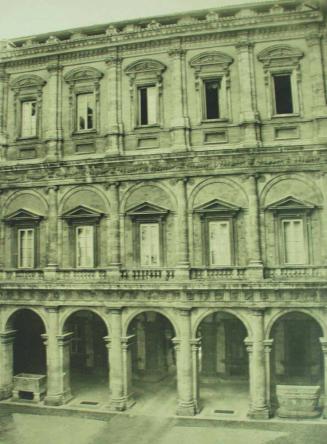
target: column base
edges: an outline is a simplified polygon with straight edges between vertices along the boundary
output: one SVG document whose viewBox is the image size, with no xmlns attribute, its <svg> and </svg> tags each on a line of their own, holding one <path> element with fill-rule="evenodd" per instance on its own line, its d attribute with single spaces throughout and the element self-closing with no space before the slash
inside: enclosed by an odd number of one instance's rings
<svg viewBox="0 0 327 444">
<path fill-rule="evenodd" d="M 109 409 L 114 411 L 121 412 L 130 409 L 135 403 L 135 401 L 132 394 L 127 397 L 115 398 L 111 398 L 109 405 Z"/>
<path fill-rule="evenodd" d="M 264 271 L 262 262 L 256 261 L 251 261 L 248 265 L 248 267 L 246 271 L 246 277 L 250 279 L 258 280 L 263 279 L 263 271 Z"/>
<path fill-rule="evenodd" d="M 10 398 L 12 395 L 12 385 L 8 385 L 8 386 L 0 388 L 0 400 L 4 400 Z"/>
<path fill-rule="evenodd" d="M 59 394 L 49 395 L 46 396 L 44 400 L 44 404 L 48 406 L 59 406 L 68 403 L 71 399 L 72 401 L 73 397 L 70 391 L 67 391 L 67 392 Z"/>
<path fill-rule="evenodd" d="M 179 416 L 193 416 L 197 414 L 198 413 L 198 409 L 195 404 L 194 401 L 189 401 L 191 402 L 179 402 L 176 413 Z"/>
<path fill-rule="evenodd" d="M 268 407 L 263 407 L 265 408 L 255 409 L 251 409 L 248 413 L 247 415 L 250 419 L 261 420 L 269 419 L 270 417 L 270 412 Z"/>
<path fill-rule="evenodd" d="M 177 279 L 184 280 L 188 280 L 189 278 L 189 266 L 188 264 L 186 265 L 181 265 L 177 267 L 176 266 L 175 273 L 175 278 Z"/>
</svg>

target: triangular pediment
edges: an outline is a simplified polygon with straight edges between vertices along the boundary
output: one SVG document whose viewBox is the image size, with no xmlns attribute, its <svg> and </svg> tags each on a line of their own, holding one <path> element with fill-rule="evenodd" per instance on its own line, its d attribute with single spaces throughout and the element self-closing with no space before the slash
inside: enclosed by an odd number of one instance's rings
<svg viewBox="0 0 327 444">
<path fill-rule="evenodd" d="M 168 213 L 170 211 L 167 209 L 148 202 L 143 202 L 143 203 L 127 210 L 127 214 L 132 216 L 141 215 L 164 215 Z"/>
<path fill-rule="evenodd" d="M 80 205 L 63 214 L 62 217 L 65 219 L 73 219 L 94 218 L 99 218 L 104 214 L 94 209 L 93 208 L 82 205 Z"/>
<path fill-rule="evenodd" d="M 315 208 L 315 205 L 310 202 L 298 199 L 292 196 L 288 196 L 266 207 L 266 209 L 271 210 L 277 210 L 281 211 L 286 210 L 292 211 L 299 210 L 309 210 Z"/>
<path fill-rule="evenodd" d="M 204 213 L 218 213 L 225 212 L 234 213 L 240 210 L 240 208 L 234 205 L 224 201 L 216 199 L 213 200 L 199 206 L 194 209 L 195 212 Z"/>
<path fill-rule="evenodd" d="M 33 221 L 37 221 L 42 220 L 43 216 L 22 208 L 4 218 L 6 222 L 22 222 L 27 221 L 25 222 Z"/>
</svg>

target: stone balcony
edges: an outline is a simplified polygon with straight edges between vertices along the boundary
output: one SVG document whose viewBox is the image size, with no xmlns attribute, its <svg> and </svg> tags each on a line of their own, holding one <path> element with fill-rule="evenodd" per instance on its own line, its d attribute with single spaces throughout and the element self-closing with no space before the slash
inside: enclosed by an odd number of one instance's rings
<svg viewBox="0 0 327 444">
<path fill-rule="evenodd" d="M 251 268 L 234 266 L 236 267 L 221 267 L 217 268 L 195 267 L 190 268 L 181 276 L 176 268 L 125 268 L 113 270 L 104 268 L 100 269 L 58 269 L 50 270 L 46 268 L 42 269 L 6 269 L 0 270 L 0 282 L 14 282 L 19 283 L 42 282 L 54 282 L 63 283 L 68 282 L 85 283 L 100 282 L 104 283 L 125 282 L 166 282 L 186 280 L 203 282 L 214 281 L 240 281 L 245 282 L 253 280 L 250 273 Z M 327 266 L 299 266 L 287 267 L 272 267 L 263 269 L 262 281 L 284 281 L 323 280 L 327 278 Z"/>
</svg>

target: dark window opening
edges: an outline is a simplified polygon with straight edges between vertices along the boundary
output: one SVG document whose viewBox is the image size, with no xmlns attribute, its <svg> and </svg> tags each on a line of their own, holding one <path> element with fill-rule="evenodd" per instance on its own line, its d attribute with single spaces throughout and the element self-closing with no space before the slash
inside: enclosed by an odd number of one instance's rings
<svg viewBox="0 0 327 444">
<path fill-rule="evenodd" d="M 276 114 L 289 114 L 293 113 L 292 89 L 291 86 L 291 75 L 278 75 L 274 77 L 275 101 L 276 110 Z"/>
<path fill-rule="evenodd" d="M 208 80 L 204 82 L 205 86 L 205 92 L 206 110 L 205 108 L 206 113 L 205 118 L 208 119 L 217 119 L 220 117 L 219 114 L 219 81 L 217 80 Z"/>
<path fill-rule="evenodd" d="M 33 392 L 23 391 L 19 391 L 19 398 L 25 400 L 32 400 L 34 399 L 34 395 Z"/>
<path fill-rule="evenodd" d="M 147 125 L 148 123 L 148 103 L 147 92 L 147 88 L 140 88 L 140 121 L 141 125 Z"/>
</svg>

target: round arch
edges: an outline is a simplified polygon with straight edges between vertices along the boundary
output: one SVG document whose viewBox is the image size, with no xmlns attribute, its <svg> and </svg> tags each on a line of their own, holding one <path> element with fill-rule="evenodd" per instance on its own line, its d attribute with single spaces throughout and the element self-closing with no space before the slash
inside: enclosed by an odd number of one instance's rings
<svg viewBox="0 0 327 444">
<path fill-rule="evenodd" d="M 179 335 L 179 331 L 177 322 L 173 319 L 172 318 L 166 310 L 164 309 L 152 308 L 150 307 L 145 309 L 143 308 L 138 309 L 129 314 L 123 323 L 123 335 L 127 337 L 129 327 L 135 318 L 139 315 L 143 313 L 150 312 L 154 312 L 159 314 L 165 317 L 170 323 L 173 327 L 174 329 L 175 335 L 178 339 Z"/>
<path fill-rule="evenodd" d="M 310 187 L 311 191 L 317 196 L 318 201 L 317 203 L 319 204 L 323 202 L 323 197 L 321 191 L 313 181 L 309 177 L 299 174 L 281 174 L 271 179 L 271 180 L 266 183 L 262 190 L 261 190 L 259 198 L 260 204 L 263 208 L 266 204 L 266 199 L 271 189 L 278 183 L 284 180 L 296 180 L 301 182 Z"/>
<path fill-rule="evenodd" d="M 206 317 L 215 313 L 227 313 L 234 316 L 236 318 L 242 323 L 245 328 L 247 332 L 248 337 L 251 338 L 252 336 L 252 331 L 250 323 L 243 314 L 241 314 L 236 311 L 232 309 L 224 308 L 223 309 L 219 308 L 210 308 L 200 314 L 195 321 L 192 330 L 192 339 L 196 339 L 197 337 L 197 332 L 201 323 Z"/>
<path fill-rule="evenodd" d="M 37 191 L 33 190 L 19 190 L 14 192 L 10 195 L 7 198 L 4 202 L 3 207 L 3 212 L 4 216 L 7 213 L 10 206 L 13 201 L 18 198 L 25 195 L 33 196 L 40 201 L 43 207 L 43 211 L 45 215 L 48 209 L 48 203 L 46 199 L 42 194 Z"/>
<path fill-rule="evenodd" d="M 104 207 L 107 212 L 109 212 L 110 208 L 110 203 L 106 195 L 99 187 L 93 186 L 75 186 L 75 187 L 68 189 L 61 197 L 59 205 L 59 213 L 60 215 L 63 211 L 68 200 L 75 194 L 79 192 L 86 191 L 92 192 L 98 195 L 101 200 L 102 200 Z"/>
<path fill-rule="evenodd" d="M 223 183 L 232 187 L 240 192 L 244 200 L 245 203 L 246 201 L 246 207 L 248 204 L 248 197 L 246 192 L 240 185 L 240 184 L 233 180 L 229 178 L 208 178 L 203 180 L 203 181 L 196 185 L 190 194 L 189 199 L 189 207 L 191 210 L 194 206 L 194 203 L 197 196 L 201 191 L 204 188 L 208 185 L 215 184 Z"/>
<path fill-rule="evenodd" d="M 275 314 L 269 321 L 266 327 L 265 338 L 266 339 L 270 339 L 271 337 L 271 333 L 274 326 L 278 321 L 286 315 L 291 314 L 301 313 L 306 315 L 316 322 L 317 322 L 323 333 L 324 337 L 326 337 L 327 333 L 327 328 L 322 319 L 319 318 L 316 313 L 312 313 L 312 311 L 308 309 L 296 308 L 292 308 L 288 309 L 284 309 Z"/>
<path fill-rule="evenodd" d="M 126 205 L 130 196 L 136 191 L 141 188 L 146 186 L 150 186 L 155 187 L 167 194 L 171 203 L 175 210 L 177 207 L 177 201 L 175 196 L 171 189 L 169 187 L 162 183 L 151 181 L 146 181 L 148 182 L 144 182 L 133 185 L 123 192 L 121 198 L 121 211 L 125 213 L 127 209 Z"/>
<path fill-rule="evenodd" d="M 31 312 L 35 314 L 39 317 L 43 324 L 45 330 L 45 334 L 47 334 L 48 330 L 48 325 L 47 321 L 45 317 L 41 311 L 33 307 L 19 307 L 12 309 L 10 313 L 8 313 L 4 322 L 5 328 L 5 330 L 9 330 L 13 329 L 12 324 L 14 320 L 14 316 L 19 312 L 23 310 L 26 311 Z"/>
<path fill-rule="evenodd" d="M 72 308 L 64 314 L 60 320 L 59 325 L 59 331 L 60 331 L 62 335 L 65 331 L 65 326 L 70 317 L 79 312 L 83 312 L 84 311 L 92 313 L 99 317 L 105 326 L 107 331 L 108 336 L 109 335 L 110 329 L 109 322 L 104 318 L 102 313 L 98 310 L 96 308 L 90 307 L 76 307 Z"/>
</svg>

